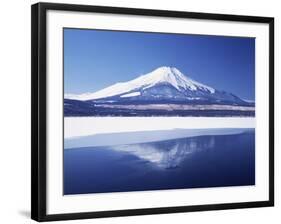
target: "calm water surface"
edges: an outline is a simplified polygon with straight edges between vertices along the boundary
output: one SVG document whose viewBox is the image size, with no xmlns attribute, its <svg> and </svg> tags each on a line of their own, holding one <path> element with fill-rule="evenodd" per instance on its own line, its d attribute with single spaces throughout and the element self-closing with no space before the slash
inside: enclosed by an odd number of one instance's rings
<svg viewBox="0 0 281 224">
<path fill-rule="evenodd" d="M 111 146 L 78 148 L 68 149 L 64 150 L 64 194 L 73 194 L 96 193 L 171 189 L 209 187 L 234 186 L 255 185 L 255 136 L 254 129 L 245 131 L 244 133 L 227 135 L 214 135 L 191 137 L 147 143 Z"/>
</svg>

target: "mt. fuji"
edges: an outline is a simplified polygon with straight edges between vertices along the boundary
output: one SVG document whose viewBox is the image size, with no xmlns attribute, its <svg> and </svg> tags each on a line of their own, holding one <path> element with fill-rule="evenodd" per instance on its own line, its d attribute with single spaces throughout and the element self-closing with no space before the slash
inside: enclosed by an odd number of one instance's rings
<svg viewBox="0 0 281 224">
<path fill-rule="evenodd" d="M 211 103 L 242 104 L 244 105 L 248 103 L 238 97 L 230 93 L 220 91 L 191 79 L 182 74 L 177 68 L 171 67 L 160 67 L 149 73 L 127 82 L 120 82 L 93 93 L 87 93 L 79 95 L 66 94 L 65 98 L 85 101 L 90 100 L 98 101 L 102 100 L 105 101 L 109 100 L 129 101 L 136 100 L 143 101 L 157 101 L 161 100 L 178 101 L 189 103 L 198 101 Z"/>
<path fill-rule="evenodd" d="M 89 110 L 103 110 L 108 109 L 110 115 L 115 114 L 116 110 L 122 110 L 137 112 L 146 110 L 161 110 L 161 114 L 164 110 L 182 111 L 198 109 L 198 105 L 205 105 L 204 109 L 200 106 L 199 110 L 205 110 L 207 105 L 207 110 L 220 110 L 222 105 L 227 106 L 222 110 L 232 110 L 234 109 L 229 107 L 247 107 L 246 110 L 254 104 L 243 100 L 231 93 L 220 91 L 216 89 L 198 82 L 186 76 L 174 67 L 160 67 L 149 73 L 141 76 L 127 82 L 120 82 L 93 93 L 86 93 L 78 95 L 70 94 L 65 94 L 65 106 L 68 112 L 69 107 L 73 108 L 73 103 L 78 103 L 83 107 L 90 107 Z M 197 106 L 191 108 L 192 105 Z"/>
</svg>

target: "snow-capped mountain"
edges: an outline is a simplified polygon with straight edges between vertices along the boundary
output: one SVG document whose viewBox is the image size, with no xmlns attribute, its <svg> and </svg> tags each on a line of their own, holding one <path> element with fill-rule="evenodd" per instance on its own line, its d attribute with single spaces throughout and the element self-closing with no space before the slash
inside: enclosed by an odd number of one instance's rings
<svg viewBox="0 0 281 224">
<path fill-rule="evenodd" d="M 137 102 L 141 103 L 150 102 L 162 102 L 160 103 L 167 102 L 172 103 L 172 102 L 192 104 L 198 104 L 202 103 L 207 104 L 247 105 L 248 103 L 233 94 L 222 91 L 219 91 L 213 88 L 198 82 L 186 76 L 176 68 L 172 67 L 160 67 L 147 74 L 139 76 L 139 77 L 130 81 L 117 83 L 96 92 L 77 95 L 71 94 L 66 94 L 64 99 L 68 99 L 84 101 L 105 102 L 120 102 L 124 103 Z"/>
<path fill-rule="evenodd" d="M 66 94 L 64 101 L 64 115 L 67 116 L 254 116 L 255 112 L 254 103 L 243 100 L 231 93 L 221 91 L 196 81 L 186 76 L 176 68 L 172 67 L 160 67 L 149 73 L 138 77 L 130 81 L 117 83 L 101 90 L 96 92 L 78 95 Z"/>
</svg>

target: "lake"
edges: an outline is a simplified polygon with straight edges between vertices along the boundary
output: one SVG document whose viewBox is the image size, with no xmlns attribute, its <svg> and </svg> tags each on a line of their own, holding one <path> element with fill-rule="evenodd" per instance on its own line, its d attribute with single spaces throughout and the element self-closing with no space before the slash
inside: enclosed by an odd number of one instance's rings
<svg viewBox="0 0 281 224">
<path fill-rule="evenodd" d="M 205 135 L 150 142 L 144 143 L 103 146 L 73 148 L 64 150 L 64 195 L 77 194 L 96 193 L 119 192 L 174 189 L 215 187 L 236 186 L 255 185 L 255 134 L 254 129 L 245 129 L 245 131 L 236 134 L 216 135 Z"/>
</svg>

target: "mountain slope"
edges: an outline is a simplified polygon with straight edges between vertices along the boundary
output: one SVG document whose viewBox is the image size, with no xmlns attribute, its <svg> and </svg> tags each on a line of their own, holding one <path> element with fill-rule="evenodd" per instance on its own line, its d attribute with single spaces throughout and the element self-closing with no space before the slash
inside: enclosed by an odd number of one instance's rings
<svg viewBox="0 0 281 224">
<path fill-rule="evenodd" d="M 198 82 L 188 77 L 187 77 L 176 68 L 172 67 L 160 67 L 149 73 L 127 82 L 118 83 L 93 93 L 87 93 L 79 95 L 67 94 L 66 93 L 65 98 L 70 99 L 86 101 L 102 102 L 141 103 L 147 103 L 145 102 L 154 103 L 160 102 L 162 103 L 169 102 L 193 104 L 198 104 L 202 103 L 207 104 L 216 104 L 239 105 L 247 105 L 249 104 L 233 94 L 222 91 L 219 91 L 213 88 Z"/>
</svg>

